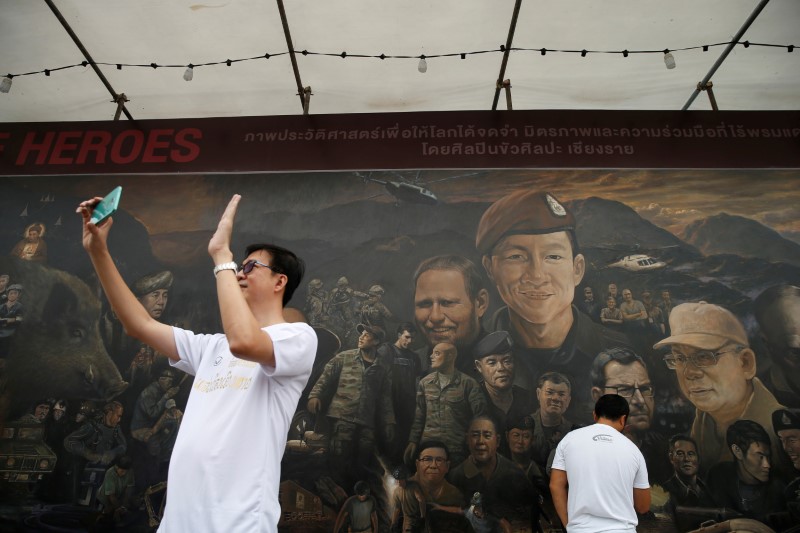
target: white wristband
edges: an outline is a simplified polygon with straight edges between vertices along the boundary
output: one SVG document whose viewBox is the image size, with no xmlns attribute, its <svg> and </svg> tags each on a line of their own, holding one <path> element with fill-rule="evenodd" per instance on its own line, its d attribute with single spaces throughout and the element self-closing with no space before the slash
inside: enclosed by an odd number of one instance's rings
<svg viewBox="0 0 800 533">
<path fill-rule="evenodd" d="M 222 263 L 214 267 L 213 272 L 216 277 L 219 272 L 225 270 L 232 270 L 235 274 L 238 270 L 238 265 L 234 262 L 225 262 L 227 263 Z"/>
</svg>

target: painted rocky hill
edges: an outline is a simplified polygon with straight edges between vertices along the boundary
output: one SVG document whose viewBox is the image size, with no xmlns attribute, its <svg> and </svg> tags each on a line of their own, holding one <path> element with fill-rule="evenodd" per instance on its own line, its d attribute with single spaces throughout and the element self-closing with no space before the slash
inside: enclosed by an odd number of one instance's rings
<svg viewBox="0 0 800 533">
<path fill-rule="evenodd" d="M 683 240 L 695 246 L 706 255 L 721 254 L 732 254 L 744 257 L 760 258 L 772 262 L 785 262 L 800 266 L 800 245 L 783 237 L 776 231 L 752 219 L 725 213 L 721 213 L 714 216 L 698 220 L 687 226 L 682 235 Z"/>
</svg>

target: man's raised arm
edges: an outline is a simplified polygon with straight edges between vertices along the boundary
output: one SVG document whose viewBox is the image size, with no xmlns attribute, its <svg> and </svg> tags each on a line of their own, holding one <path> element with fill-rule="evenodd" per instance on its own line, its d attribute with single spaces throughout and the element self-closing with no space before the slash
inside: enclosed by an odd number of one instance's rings
<svg viewBox="0 0 800 533">
<path fill-rule="evenodd" d="M 110 254 L 107 244 L 108 234 L 113 223 L 113 218 L 109 218 L 98 226 L 90 221 L 93 209 L 103 198 L 95 197 L 80 204 L 76 211 L 81 215 L 83 222 L 83 232 L 82 243 L 89 256 L 111 306 L 124 328 L 127 334 L 142 341 L 174 360 L 180 360 L 171 326 L 158 322 L 150 316 L 122 278 Z"/>
<path fill-rule="evenodd" d="M 245 298 L 239 285 L 239 277 L 243 275 L 228 269 L 220 271 L 216 277 L 218 298 L 223 328 L 232 353 L 241 358 L 274 367 L 276 366 L 273 341 L 261 327 L 283 321 L 281 298 L 270 298 L 265 295 L 249 304 Z M 232 197 L 221 218 L 216 231 L 209 242 L 208 252 L 216 266 L 234 261 L 230 248 L 230 243 L 234 220 L 241 196 L 237 194 Z M 277 294 L 285 288 L 288 277 L 283 274 L 276 274 L 277 278 L 269 290 Z"/>
</svg>

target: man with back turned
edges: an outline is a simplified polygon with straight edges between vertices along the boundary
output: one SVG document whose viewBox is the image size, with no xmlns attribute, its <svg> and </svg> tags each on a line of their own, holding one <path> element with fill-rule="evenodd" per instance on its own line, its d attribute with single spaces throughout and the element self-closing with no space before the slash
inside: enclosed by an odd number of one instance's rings
<svg viewBox="0 0 800 533">
<path fill-rule="evenodd" d="M 571 431 L 561 441 L 556 449 L 551 475 L 550 488 L 553 502 L 559 517 L 569 533 L 624 532 L 635 533 L 638 520 L 636 513 L 642 514 L 649 511 L 651 497 L 645 460 L 638 448 L 622 432 L 627 422 L 629 407 L 626 399 L 616 394 L 607 394 L 597 400 L 593 414 L 596 424 Z"/>
</svg>

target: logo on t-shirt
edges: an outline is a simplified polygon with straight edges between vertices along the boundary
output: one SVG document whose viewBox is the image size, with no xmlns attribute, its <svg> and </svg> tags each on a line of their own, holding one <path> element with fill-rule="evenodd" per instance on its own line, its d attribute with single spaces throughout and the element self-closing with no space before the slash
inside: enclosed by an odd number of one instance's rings
<svg viewBox="0 0 800 533">
<path fill-rule="evenodd" d="M 224 356 L 218 355 L 213 364 L 213 366 L 218 366 L 222 361 Z"/>
<path fill-rule="evenodd" d="M 596 442 L 612 443 L 614 438 L 610 435 L 604 434 L 599 434 L 592 437 L 592 439 Z"/>
</svg>

